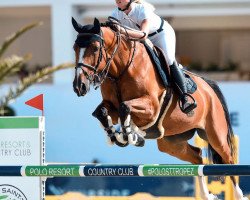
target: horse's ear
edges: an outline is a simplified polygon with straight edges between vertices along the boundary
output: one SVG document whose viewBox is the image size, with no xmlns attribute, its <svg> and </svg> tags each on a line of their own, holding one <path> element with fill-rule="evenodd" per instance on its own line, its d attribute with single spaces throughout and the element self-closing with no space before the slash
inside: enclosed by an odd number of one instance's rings
<svg viewBox="0 0 250 200">
<path fill-rule="evenodd" d="M 94 20 L 94 28 L 96 33 L 100 33 L 101 26 L 99 21 L 96 17 Z"/>
<path fill-rule="evenodd" d="M 80 25 L 72 16 L 72 24 L 75 30 L 79 33 L 80 33 L 83 27 L 84 26 Z"/>
</svg>

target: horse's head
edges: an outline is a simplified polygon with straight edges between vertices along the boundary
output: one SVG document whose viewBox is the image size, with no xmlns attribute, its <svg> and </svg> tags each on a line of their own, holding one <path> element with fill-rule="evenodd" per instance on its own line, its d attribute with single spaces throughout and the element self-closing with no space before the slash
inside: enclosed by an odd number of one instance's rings
<svg viewBox="0 0 250 200">
<path fill-rule="evenodd" d="M 74 18 L 72 18 L 72 24 L 74 28 L 78 33 L 77 38 L 74 45 L 75 57 L 76 66 L 75 69 L 75 76 L 74 80 L 73 85 L 74 90 L 78 96 L 84 96 L 88 92 L 90 88 L 90 84 L 97 85 L 100 81 L 101 76 L 100 69 L 100 65 L 102 61 L 103 53 L 103 40 L 101 32 L 101 27 L 99 21 L 95 18 L 94 24 L 83 26 L 76 22 Z"/>
<path fill-rule="evenodd" d="M 120 78 L 128 68 L 134 60 L 135 52 L 135 41 L 129 40 L 129 37 L 122 37 L 120 31 L 116 26 L 119 22 L 110 17 L 108 21 L 101 26 L 100 22 L 96 18 L 93 24 L 83 26 L 76 22 L 74 18 L 72 18 L 72 23 L 74 28 L 78 33 L 74 46 L 76 67 L 75 68 L 75 78 L 73 84 L 74 90 L 78 96 L 83 96 L 89 91 L 91 83 L 96 88 L 101 85 L 105 80 L 107 76 L 112 80 L 116 80 Z M 118 51 L 121 54 L 117 54 Z"/>
</svg>

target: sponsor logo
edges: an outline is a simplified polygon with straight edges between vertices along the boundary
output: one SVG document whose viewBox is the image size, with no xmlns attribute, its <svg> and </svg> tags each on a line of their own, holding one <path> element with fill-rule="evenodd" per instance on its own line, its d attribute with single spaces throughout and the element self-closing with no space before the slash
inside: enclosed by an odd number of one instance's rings
<svg viewBox="0 0 250 200">
<path fill-rule="evenodd" d="M 26 196 L 24 194 L 21 190 L 14 186 L 6 184 L 2 184 L 1 186 L 0 184 L 0 200 L 27 200 Z"/>
</svg>

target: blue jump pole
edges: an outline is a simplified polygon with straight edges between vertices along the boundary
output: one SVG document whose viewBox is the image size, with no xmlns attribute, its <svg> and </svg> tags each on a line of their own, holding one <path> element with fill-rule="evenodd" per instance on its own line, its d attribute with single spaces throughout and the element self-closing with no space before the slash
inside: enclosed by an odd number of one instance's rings
<svg viewBox="0 0 250 200">
<path fill-rule="evenodd" d="M 21 176 L 21 168 L 23 167 L 19 166 L 0 166 L 0 176 Z"/>
<path fill-rule="evenodd" d="M 155 164 L 145 165 L 147 164 L 139 165 L 121 165 L 91 164 L 87 164 L 85 165 L 59 165 L 37 166 L 0 166 L 0 176 L 32 176 L 55 177 L 73 177 L 96 176 L 147 176 L 156 177 L 163 176 L 161 177 L 174 176 L 250 176 L 250 165 L 163 165 Z"/>
<path fill-rule="evenodd" d="M 220 175 L 229 176 L 249 176 L 250 174 L 250 165 L 204 165 L 203 170 L 203 175 L 206 176 L 222 176 Z"/>
</svg>

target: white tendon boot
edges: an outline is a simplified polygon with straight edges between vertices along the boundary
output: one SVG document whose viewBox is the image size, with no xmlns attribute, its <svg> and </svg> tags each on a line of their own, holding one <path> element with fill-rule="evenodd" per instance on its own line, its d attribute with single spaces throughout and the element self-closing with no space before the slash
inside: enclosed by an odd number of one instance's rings
<svg viewBox="0 0 250 200">
<path fill-rule="evenodd" d="M 125 130 L 126 134 L 128 134 L 128 140 L 129 144 L 134 145 L 136 144 L 138 138 L 136 134 L 134 134 L 133 130 L 132 132 L 131 123 L 131 115 L 128 115 L 124 123 L 124 127 L 126 127 Z"/>
<path fill-rule="evenodd" d="M 108 126 L 110 127 L 106 128 L 101 124 L 103 123 L 100 123 L 100 126 L 105 130 L 107 138 L 107 144 L 111 146 L 114 145 L 115 142 L 111 140 L 112 135 L 114 138 L 115 136 L 116 131 L 114 126 L 112 122 L 112 120 L 110 116 L 107 116 L 108 124 Z M 111 131 L 111 136 L 110 134 Z"/>
<path fill-rule="evenodd" d="M 219 200 L 217 196 L 212 194 L 213 193 L 209 193 L 207 186 L 205 182 L 204 176 L 198 176 L 199 185 L 200 189 L 200 193 L 202 200 Z"/>
<path fill-rule="evenodd" d="M 106 134 L 106 141 L 109 146 L 115 145 L 114 144 L 114 142 L 112 142 L 110 137 L 108 136 L 108 132 L 106 131 L 104 126 L 100 123 L 100 125 L 104 130 Z M 112 129 L 114 128 L 111 128 L 112 132 L 114 131 Z M 115 129 L 114 130 L 115 132 Z"/>
<path fill-rule="evenodd" d="M 124 141 L 123 129 L 122 131 L 122 126 L 120 126 L 120 132 L 118 131 L 116 131 L 115 136 L 117 141 L 121 143 L 122 144 L 126 144 L 129 142 L 125 140 Z M 119 117 L 118 122 L 120 125 L 121 123 L 120 118 Z"/>
<path fill-rule="evenodd" d="M 117 131 L 115 135 L 117 140 L 117 141 L 123 144 L 127 144 L 127 143 L 135 146 L 140 147 L 144 146 L 145 141 L 144 138 L 145 132 L 142 131 L 138 129 L 138 128 L 133 122 L 131 119 L 131 115 L 128 115 L 123 125 L 121 125 L 121 128 L 119 134 Z M 121 124 L 120 119 L 119 120 L 119 124 Z"/>
<path fill-rule="evenodd" d="M 244 197 L 243 193 L 238 184 L 235 185 L 232 183 L 234 187 L 234 192 L 235 200 L 250 200 L 246 197 Z"/>
<path fill-rule="evenodd" d="M 124 141 L 123 133 L 121 132 L 116 132 L 115 134 L 116 140 L 122 144 L 126 144 L 129 142 L 125 140 Z"/>
<path fill-rule="evenodd" d="M 129 144 L 131 144 L 135 146 L 138 140 L 138 135 L 133 132 L 132 131 L 129 135 L 128 133 L 128 140 Z"/>
<path fill-rule="evenodd" d="M 128 138 L 128 140 L 129 144 L 134 145 L 135 145 L 138 139 L 138 137 L 134 132 L 133 130 L 132 132 L 131 123 L 131 115 L 128 115 L 124 123 L 125 130 L 125 134 L 127 134 Z"/>
</svg>

